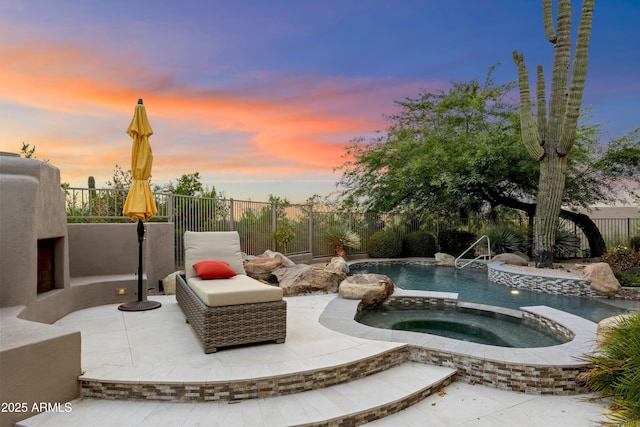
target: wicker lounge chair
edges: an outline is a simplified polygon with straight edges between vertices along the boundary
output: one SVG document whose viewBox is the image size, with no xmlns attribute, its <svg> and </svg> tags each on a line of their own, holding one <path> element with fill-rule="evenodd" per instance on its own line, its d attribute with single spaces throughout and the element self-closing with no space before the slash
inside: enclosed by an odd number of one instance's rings
<svg viewBox="0 0 640 427">
<path fill-rule="evenodd" d="M 222 347 L 270 341 L 284 343 L 286 335 L 286 302 L 282 298 L 282 289 L 261 283 L 247 276 L 244 270 L 240 248 L 238 232 L 186 232 L 184 236 L 185 250 L 185 275 L 176 277 L 176 300 L 203 346 L 205 353 L 215 352 Z M 199 262 L 209 260 L 225 261 L 238 275 L 228 279 L 200 280 L 192 266 Z"/>
</svg>

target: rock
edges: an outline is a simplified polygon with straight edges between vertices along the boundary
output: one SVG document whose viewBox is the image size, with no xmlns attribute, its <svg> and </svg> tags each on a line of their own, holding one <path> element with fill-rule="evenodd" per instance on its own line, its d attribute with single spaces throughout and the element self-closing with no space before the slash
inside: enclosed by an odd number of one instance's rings
<svg viewBox="0 0 640 427">
<path fill-rule="evenodd" d="M 332 268 L 336 270 L 344 273 L 347 274 L 349 273 L 350 269 L 346 261 L 341 257 L 333 257 L 329 263 L 327 264 L 327 268 Z"/>
<path fill-rule="evenodd" d="M 445 253 L 441 253 L 439 252 L 435 254 L 435 260 L 437 265 L 453 266 L 455 262 L 455 258 L 451 255 Z"/>
<path fill-rule="evenodd" d="M 586 265 L 582 264 L 574 264 L 572 268 L 574 269 L 572 270 L 577 270 L 581 271 L 585 269 Z"/>
<path fill-rule="evenodd" d="M 258 257 L 261 258 L 279 258 L 281 261 L 283 266 L 286 267 L 292 267 L 296 265 L 296 263 L 291 260 L 280 252 L 275 252 L 270 250 L 266 250 L 263 254 Z"/>
<path fill-rule="evenodd" d="M 613 296 L 621 290 L 621 286 L 620 284 L 614 275 L 612 270 L 608 263 L 600 262 L 591 264 L 585 267 L 583 274 L 584 279 L 590 282 L 591 288 L 595 290 L 598 293 L 609 297 Z"/>
<path fill-rule="evenodd" d="M 282 267 L 274 271 L 273 275 L 277 277 L 279 285 L 283 290 L 285 296 L 325 293 L 333 293 L 337 292 L 341 282 L 347 277 L 345 273 L 327 267 L 302 264 L 297 264 L 293 267 Z"/>
<path fill-rule="evenodd" d="M 603 319 L 598 323 L 597 328 L 596 334 L 597 334 L 596 338 L 598 342 L 602 342 L 606 338 L 608 329 L 614 326 L 622 320 L 631 316 L 630 314 L 623 314 Z"/>
<path fill-rule="evenodd" d="M 339 294 L 342 298 L 349 299 L 362 299 L 368 293 L 380 296 L 383 301 L 395 291 L 395 285 L 391 279 L 385 275 L 367 273 L 365 274 L 356 274 L 348 277 L 339 284 Z"/>
<path fill-rule="evenodd" d="M 520 257 L 526 261 L 528 262 L 531 261 L 527 254 L 517 251 L 516 251 L 512 253 Z"/>
<path fill-rule="evenodd" d="M 266 281 L 268 282 L 272 280 L 273 271 L 281 268 L 283 264 L 281 258 L 277 257 L 271 258 L 262 258 L 258 257 L 250 261 L 245 262 L 244 265 L 245 270 L 248 276 L 258 280 Z"/>
<path fill-rule="evenodd" d="M 506 264 L 513 265 L 524 266 L 528 266 L 528 261 L 518 255 L 511 253 L 503 253 L 495 256 L 491 259 L 491 262 L 502 262 Z"/>
<path fill-rule="evenodd" d="M 176 276 L 180 274 L 184 274 L 184 270 L 180 270 L 170 274 L 163 279 L 162 280 L 163 287 L 163 291 L 165 295 L 172 295 L 176 293 Z"/>
</svg>

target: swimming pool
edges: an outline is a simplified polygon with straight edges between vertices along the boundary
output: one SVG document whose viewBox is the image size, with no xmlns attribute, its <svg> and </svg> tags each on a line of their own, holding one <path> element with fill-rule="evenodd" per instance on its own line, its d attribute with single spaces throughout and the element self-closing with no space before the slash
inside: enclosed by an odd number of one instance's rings
<svg viewBox="0 0 640 427">
<path fill-rule="evenodd" d="M 533 306 L 544 305 L 577 315 L 594 322 L 623 313 L 625 311 L 592 298 L 556 295 L 524 290 L 518 290 L 490 282 L 486 271 L 470 268 L 466 268 L 461 270 L 450 267 L 422 264 L 391 264 L 387 263 L 375 265 L 368 263 L 360 265 L 356 263 L 350 266 L 351 274 L 364 273 L 375 273 L 385 275 L 392 279 L 398 288 L 429 291 L 451 292 L 458 293 L 460 301 L 517 309 L 524 306 Z"/>
</svg>

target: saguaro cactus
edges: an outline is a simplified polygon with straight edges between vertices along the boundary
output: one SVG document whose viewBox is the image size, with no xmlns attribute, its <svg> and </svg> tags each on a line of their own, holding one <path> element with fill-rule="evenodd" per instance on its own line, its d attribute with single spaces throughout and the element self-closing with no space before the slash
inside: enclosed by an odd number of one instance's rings
<svg viewBox="0 0 640 427">
<path fill-rule="evenodd" d="M 565 186 L 567 159 L 576 138 L 576 130 L 586 77 L 594 0 L 583 0 L 573 64 L 571 64 L 571 0 L 558 0 L 557 23 L 554 27 L 552 8 L 552 0 L 543 0 L 544 28 L 547 39 L 554 45 L 554 55 L 548 116 L 546 105 L 545 84 L 542 65 L 537 66 L 536 101 L 536 119 L 532 114 L 528 73 L 522 52 L 513 51 L 513 59 L 518 68 L 518 78 L 520 93 L 521 126 L 523 142 L 529 154 L 540 163 L 540 172 L 535 220 L 535 261 L 537 267 L 553 267 L 554 243 Z"/>
</svg>

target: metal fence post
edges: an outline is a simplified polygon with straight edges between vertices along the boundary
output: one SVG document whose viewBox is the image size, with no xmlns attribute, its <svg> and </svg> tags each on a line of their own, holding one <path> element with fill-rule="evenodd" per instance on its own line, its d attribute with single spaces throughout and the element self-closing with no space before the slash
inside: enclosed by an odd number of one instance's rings
<svg viewBox="0 0 640 427">
<path fill-rule="evenodd" d="M 313 222 L 313 206 L 311 203 L 309 206 L 309 220 L 308 218 L 309 224 L 309 248 L 308 248 L 311 255 L 313 258 L 313 231 L 314 227 Z"/>
<path fill-rule="evenodd" d="M 277 204 L 275 203 L 271 203 L 271 211 L 272 215 L 271 222 L 271 232 L 272 240 L 271 238 L 272 251 L 277 251 L 276 233 L 277 229 Z"/>
<path fill-rule="evenodd" d="M 235 218 L 234 211 L 234 199 L 233 198 L 229 199 L 229 228 L 230 232 L 235 230 L 234 223 L 234 216 Z"/>
</svg>

